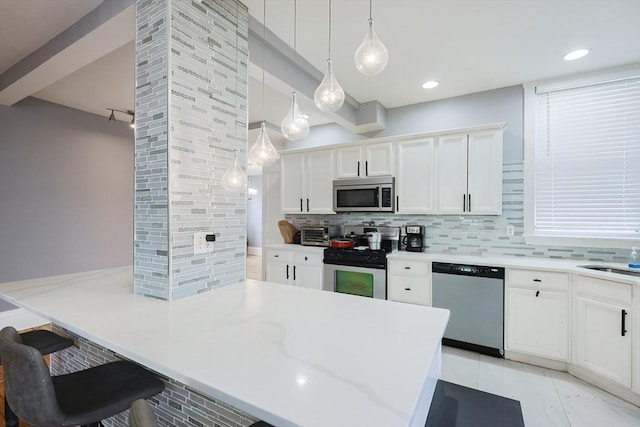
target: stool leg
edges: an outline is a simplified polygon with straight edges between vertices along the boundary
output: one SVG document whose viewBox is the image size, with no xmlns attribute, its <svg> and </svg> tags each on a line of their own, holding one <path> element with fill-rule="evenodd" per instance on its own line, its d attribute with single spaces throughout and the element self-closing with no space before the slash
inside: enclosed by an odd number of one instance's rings
<svg viewBox="0 0 640 427">
<path fill-rule="evenodd" d="M 14 414 L 7 401 L 5 397 L 4 401 L 4 405 L 5 423 L 6 427 L 17 427 L 19 426 L 19 422 L 18 417 Z"/>
</svg>

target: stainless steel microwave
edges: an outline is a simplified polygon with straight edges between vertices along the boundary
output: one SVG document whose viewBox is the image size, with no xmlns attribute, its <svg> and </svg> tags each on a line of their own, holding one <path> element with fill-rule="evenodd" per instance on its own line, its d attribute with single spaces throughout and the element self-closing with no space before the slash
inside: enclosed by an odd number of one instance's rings
<svg viewBox="0 0 640 427">
<path fill-rule="evenodd" d="M 338 180 L 333 180 L 333 208 L 335 212 L 395 212 L 395 178 L 391 176 L 366 177 L 365 178 Z"/>
</svg>

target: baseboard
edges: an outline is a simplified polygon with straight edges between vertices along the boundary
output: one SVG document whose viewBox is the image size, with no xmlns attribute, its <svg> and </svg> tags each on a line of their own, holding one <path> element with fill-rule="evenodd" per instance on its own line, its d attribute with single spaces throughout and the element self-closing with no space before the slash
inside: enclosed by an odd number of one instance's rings
<svg viewBox="0 0 640 427">
<path fill-rule="evenodd" d="M 253 247 L 249 246 L 247 250 L 247 254 L 249 255 L 253 255 L 262 256 L 262 247 Z"/>
<path fill-rule="evenodd" d="M 580 366 L 572 365 L 568 365 L 568 372 L 573 375 L 620 398 L 640 407 L 640 395 L 625 387 L 614 383 L 597 375 L 586 369 Z"/>
<path fill-rule="evenodd" d="M 22 308 L 18 308 L 16 309 L 0 312 L 0 329 L 8 326 L 12 326 L 19 331 L 44 325 L 49 324 L 49 321 L 26 310 Z"/>
<path fill-rule="evenodd" d="M 559 371 L 567 372 L 567 362 L 549 359 L 545 358 L 521 353 L 512 351 L 505 351 L 505 358 L 509 360 L 515 361 L 528 364 L 542 367 Z"/>
</svg>

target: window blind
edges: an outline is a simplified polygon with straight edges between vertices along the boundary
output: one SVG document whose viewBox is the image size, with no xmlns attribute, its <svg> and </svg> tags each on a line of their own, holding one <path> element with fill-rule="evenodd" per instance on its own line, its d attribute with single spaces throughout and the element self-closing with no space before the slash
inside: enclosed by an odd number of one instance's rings
<svg viewBox="0 0 640 427">
<path fill-rule="evenodd" d="M 534 223 L 535 235 L 615 238 L 640 237 L 640 76 L 618 80 L 536 93 L 536 130 L 534 168 L 535 190 Z"/>
</svg>

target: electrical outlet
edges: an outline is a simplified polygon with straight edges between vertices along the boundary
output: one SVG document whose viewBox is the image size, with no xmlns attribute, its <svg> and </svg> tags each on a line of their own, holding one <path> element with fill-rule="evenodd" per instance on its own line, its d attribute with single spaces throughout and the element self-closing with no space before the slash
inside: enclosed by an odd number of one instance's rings
<svg viewBox="0 0 640 427">
<path fill-rule="evenodd" d="M 515 226 L 511 224 L 508 224 L 507 227 L 507 235 L 510 236 L 514 236 L 515 234 Z"/>
<path fill-rule="evenodd" d="M 201 254 L 211 252 L 213 248 L 212 242 L 206 242 L 206 235 L 209 233 L 203 232 L 194 233 L 193 238 L 194 256 L 196 254 Z"/>
</svg>

